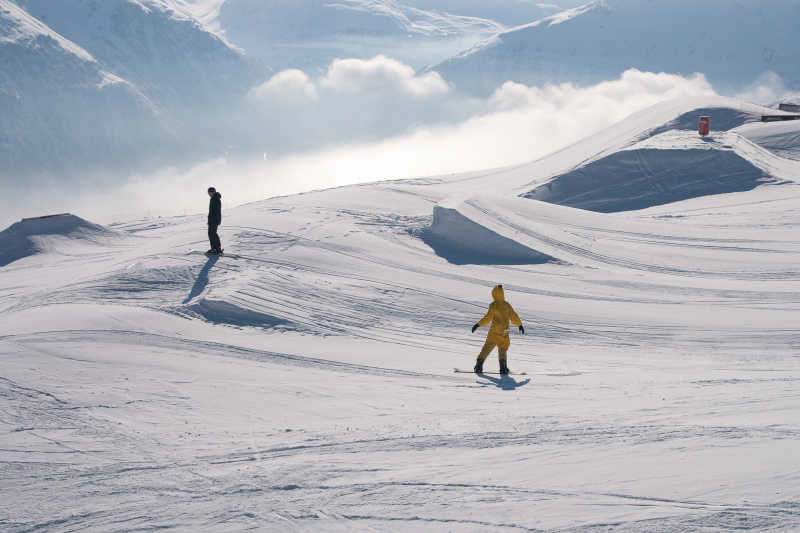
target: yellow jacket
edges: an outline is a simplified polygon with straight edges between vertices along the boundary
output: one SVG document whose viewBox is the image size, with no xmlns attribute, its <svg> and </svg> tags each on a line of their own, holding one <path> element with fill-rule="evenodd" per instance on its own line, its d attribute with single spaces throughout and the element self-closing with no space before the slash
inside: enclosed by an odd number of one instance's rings
<svg viewBox="0 0 800 533">
<path fill-rule="evenodd" d="M 498 285 L 493 288 L 492 293 L 493 301 L 489 306 L 488 312 L 477 324 L 482 327 L 491 324 L 487 338 L 494 338 L 499 340 L 508 338 L 509 324 L 516 326 L 522 325 L 521 320 L 513 308 L 504 298 L 504 291 L 502 285 Z"/>
</svg>

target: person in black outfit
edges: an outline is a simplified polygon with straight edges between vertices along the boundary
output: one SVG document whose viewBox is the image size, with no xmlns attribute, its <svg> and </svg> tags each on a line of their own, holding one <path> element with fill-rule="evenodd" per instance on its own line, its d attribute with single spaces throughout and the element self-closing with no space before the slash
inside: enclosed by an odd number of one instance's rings
<svg viewBox="0 0 800 533">
<path fill-rule="evenodd" d="M 221 254 L 223 251 L 218 233 L 217 232 L 218 227 L 221 223 L 221 199 L 222 195 L 213 187 L 209 187 L 208 192 L 210 199 L 208 218 L 208 233 L 211 249 L 206 253 L 217 254 Z"/>
</svg>

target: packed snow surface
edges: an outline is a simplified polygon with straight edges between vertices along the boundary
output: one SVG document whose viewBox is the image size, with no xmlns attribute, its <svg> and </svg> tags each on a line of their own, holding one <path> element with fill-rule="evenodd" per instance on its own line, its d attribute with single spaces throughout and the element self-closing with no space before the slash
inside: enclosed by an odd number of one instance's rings
<svg viewBox="0 0 800 533">
<path fill-rule="evenodd" d="M 737 133 L 772 152 L 784 158 L 800 161 L 800 120 L 792 120 L 792 121 L 760 123 L 758 124 L 747 124 L 737 129 Z"/>
<path fill-rule="evenodd" d="M 800 189 L 795 178 L 772 179 L 749 190 L 700 196 L 643 209 L 606 214 L 519 197 L 568 171 L 648 142 L 681 164 L 686 154 L 675 143 L 699 144 L 680 129 L 652 132 L 707 102 L 661 105 L 548 158 L 515 168 L 341 188 L 224 208 L 221 236 L 227 255 L 207 258 L 204 215 L 120 222 L 84 235 L 57 226 L 46 231 L 61 242 L 0 267 L 0 528 L 4 531 L 122 531 L 158 529 L 189 531 L 662 531 L 797 531 L 800 527 L 800 405 L 797 400 L 800 344 Z M 485 312 L 497 282 L 524 321 L 526 336 L 511 332 L 510 376 L 458 374 L 452 368 L 471 369 L 486 332 L 469 329 Z M 753 143 L 749 153 L 764 156 L 762 172 L 772 178 L 795 163 Z M 741 134 L 718 132 L 704 151 L 741 154 L 728 137 Z M 497 369 L 494 353 L 484 368 Z"/>
</svg>

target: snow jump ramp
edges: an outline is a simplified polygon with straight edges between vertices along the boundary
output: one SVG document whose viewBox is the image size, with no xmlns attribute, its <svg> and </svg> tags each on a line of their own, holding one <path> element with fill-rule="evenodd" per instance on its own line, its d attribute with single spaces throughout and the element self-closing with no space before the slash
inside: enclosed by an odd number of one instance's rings
<svg viewBox="0 0 800 533">
<path fill-rule="evenodd" d="M 472 264 L 479 265 L 507 265 L 540 264 L 554 261 L 554 258 L 522 244 L 509 236 L 505 236 L 464 214 L 457 203 L 434 206 L 433 221 L 430 227 L 425 229 L 421 236 L 422 240 L 432 248 L 436 254 L 453 264 L 462 265 Z"/>
</svg>

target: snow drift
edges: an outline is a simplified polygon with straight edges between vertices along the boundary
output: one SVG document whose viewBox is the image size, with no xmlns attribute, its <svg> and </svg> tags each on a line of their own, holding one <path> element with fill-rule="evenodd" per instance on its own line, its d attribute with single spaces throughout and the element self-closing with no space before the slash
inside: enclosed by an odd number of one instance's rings
<svg viewBox="0 0 800 533">
<path fill-rule="evenodd" d="M 270 328 L 287 324 L 285 320 L 236 305 L 227 301 L 201 298 L 185 307 L 189 314 L 212 323 L 244 327 Z"/>
<path fill-rule="evenodd" d="M 90 222 L 71 214 L 60 214 L 46 217 L 24 219 L 10 226 L 0 233 L 0 267 L 5 266 L 22 258 L 42 252 L 55 249 L 66 241 L 76 241 L 86 243 L 96 242 L 99 237 L 114 235 L 112 231 L 102 226 Z"/>
<path fill-rule="evenodd" d="M 783 158 L 800 161 L 800 121 L 786 121 L 788 122 L 766 123 L 748 123 L 736 129 L 737 133 Z"/>
</svg>

